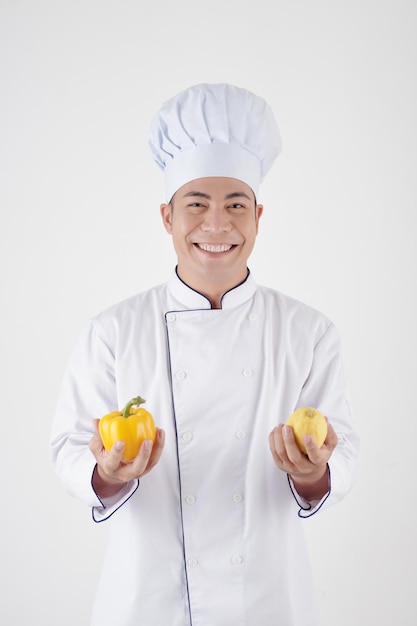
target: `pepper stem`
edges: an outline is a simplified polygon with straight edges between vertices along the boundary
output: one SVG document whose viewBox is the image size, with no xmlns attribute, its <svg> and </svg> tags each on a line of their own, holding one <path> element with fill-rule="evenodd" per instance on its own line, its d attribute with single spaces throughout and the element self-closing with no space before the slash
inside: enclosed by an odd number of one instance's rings
<svg viewBox="0 0 417 626">
<path fill-rule="evenodd" d="M 145 402 L 145 400 L 139 396 L 130 400 L 126 405 L 123 410 L 122 416 L 125 418 L 129 417 L 130 413 L 130 410 L 132 406 L 138 406 L 138 407 Z"/>
</svg>

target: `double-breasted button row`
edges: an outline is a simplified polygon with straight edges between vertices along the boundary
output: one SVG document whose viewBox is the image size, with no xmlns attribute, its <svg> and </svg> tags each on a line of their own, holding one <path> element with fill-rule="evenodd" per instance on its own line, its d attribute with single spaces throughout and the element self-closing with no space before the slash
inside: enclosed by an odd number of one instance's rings
<svg viewBox="0 0 417 626">
<path fill-rule="evenodd" d="M 193 436 L 192 432 L 186 431 L 188 432 L 184 432 L 181 436 L 181 440 L 186 443 L 191 442 L 193 438 Z M 244 440 L 247 436 L 246 432 L 242 430 L 238 430 L 235 434 L 236 439 L 240 440 Z"/>
<path fill-rule="evenodd" d="M 184 499 L 186 504 L 191 505 L 195 504 L 197 500 L 196 496 L 191 494 L 188 494 Z M 243 501 L 244 497 L 242 493 L 236 492 L 238 493 L 233 494 L 232 498 L 235 503 L 240 503 Z"/>
<path fill-rule="evenodd" d="M 176 322 L 177 316 L 174 312 L 170 312 L 166 314 L 166 321 L 170 323 Z M 248 319 L 253 322 L 254 320 L 255 322 L 258 318 L 258 315 L 255 313 L 251 313 L 248 315 Z"/>
<path fill-rule="evenodd" d="M 187 375 L 186 371 L 180 369 L 176 371 L 174 375 L 177 380 L 181 381 L 186 379 Z M 244 368 L 241 373 L 243 377 L 247 378 L 252 377 L 254 373 L 253 369 L 249 368 Z"/>
<path fill-rule="evenodd" d="M 232 564 L 237 566 L 242 564 L 243 563 L 243 559 L 242 555 L 236 554 L 230 558 Z M 199 563 L 197 558 L 193 557 L 192 557 L 187 560 L 187 563 L 190 568 L 194 568 L 197 567 Z"/>
</svg>

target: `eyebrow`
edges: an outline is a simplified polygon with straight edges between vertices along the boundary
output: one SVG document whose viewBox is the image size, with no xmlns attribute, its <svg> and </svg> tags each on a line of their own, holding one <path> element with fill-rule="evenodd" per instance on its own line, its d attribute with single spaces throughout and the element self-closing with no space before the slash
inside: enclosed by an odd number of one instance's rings
<svg viewBox="0 0 417 626">
<path fill-rule="evenodd" d="M 200 191 L 191 191 L 184 194 L 183 198 L 190 197 L 200 197 L 209 200 L 213 199 L 210 195 Z M 250 196 L 244 192 L 236 191 L 237 192 L 232 192 L 226 195 L 224 199 L 229 200 L 235 198 L 243 197 L 249 199 L 247 200 L 251 200 Z"/>
</svg>

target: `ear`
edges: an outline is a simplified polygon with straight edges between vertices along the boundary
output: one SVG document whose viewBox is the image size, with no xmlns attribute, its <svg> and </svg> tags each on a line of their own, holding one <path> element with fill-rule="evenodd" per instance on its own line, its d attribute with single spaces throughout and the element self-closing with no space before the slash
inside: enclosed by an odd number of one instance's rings
<svg viewBox="0 0 417 626">
<path fill-rule="evenodd" d="M 260 205 L 257 205 L 255 210 L 256 228 L 256 233 L 258 233 L 259 224 L 259 220 L 261 217 L 263 213 L 263 209 L 264 209 L 263 205 L 259 204 Z"/>
<path fill-rule="evenodd" d="M 168 234 L 172 234 L 172 208 L 171 204 L 161 204 L 160 208 L 160 212 L 162 219 L 164 227 Z"/>
</svg>

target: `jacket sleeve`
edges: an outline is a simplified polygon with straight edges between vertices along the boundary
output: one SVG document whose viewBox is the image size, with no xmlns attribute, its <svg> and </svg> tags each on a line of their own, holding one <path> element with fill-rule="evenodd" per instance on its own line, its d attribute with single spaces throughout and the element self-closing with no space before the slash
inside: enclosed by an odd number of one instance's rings
<svg viewBox="0 0 417 626">
<path fill-rule="evenodd" d="M 115 378 L 115 359 L 111 349 L 104 340 L 96 322 L 91 321 L 81 335 L 69 359 L 59 394 L 51 435 L 51 461 L 65 489 L 73 496 L 77 497 L 91 507 L 97 507 L 97 515 L 101 518 L 107 517 L 126 500 L 137 486 L 136 482 L 120 492 L 117 501 L 103 502 L 99 499 L 92 486 L 92 477 L 96 462 L 88 446 L 89 441 L 94 433 L 93 420 L 113 410 L 118 410 L 118 402 Z"/>
<path fill-rule="evenodd" d="M 100 500 L 100 506 L 93 506 L 92 511 L 92 517 L 94 521 L 98 523 L 106 520 L 114 514 L 133 494 L 139 486 L 139 480 L 135 480 L 125 484 L 120 492 L 110 498 Z"/>
<path fill-rule="evenodd" d="M 313 406 L 321 411 L 328 419 L 335 430 L 338 437 L 338 443 L 329 461 L 329 491 L 319 502 L 307 503 L 300 498 L 290 480 L 290 486 L 300 507 L 299 516 L 306 517 L 312 515 L 320 509 L 324 509 L 341 500 L 350 490 L 354 482 L 356 466 L 359 450 L 359 437 L 354 425 L 349 403 L 340 340 L 338 333 L 334 325 L 330 324 L 326 331 L 318 340 L 314 348 L 313 358 L 310 371 L 302 389 L 297 407 L 308 406 Z"/>
</svg>

